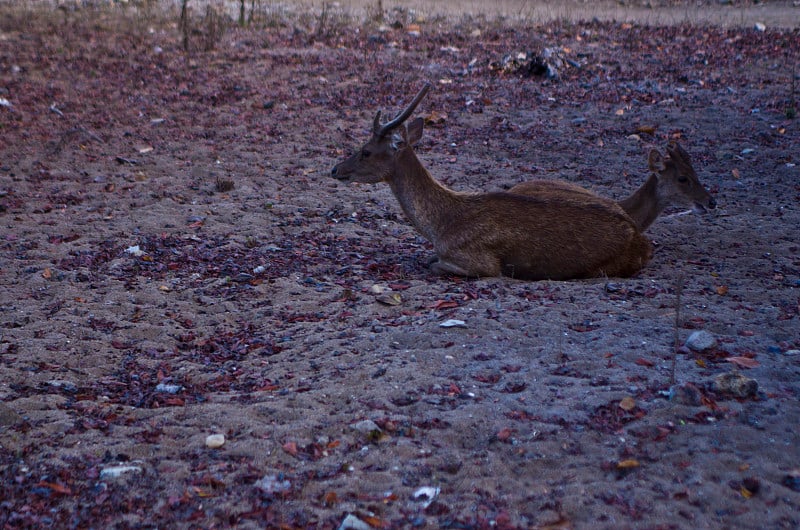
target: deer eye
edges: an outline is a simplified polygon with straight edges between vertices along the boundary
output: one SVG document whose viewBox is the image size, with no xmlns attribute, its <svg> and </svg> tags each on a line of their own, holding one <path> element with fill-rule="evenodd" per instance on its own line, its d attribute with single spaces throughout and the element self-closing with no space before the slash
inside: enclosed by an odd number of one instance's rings
<svg viewBox="0 0 800 530">
<path fill-rule="evenodd" d="M 688 182 L 688 178 L 685 176 L 682 175 L 677 178 L 678 182 L 684 184 Z"/>
</svg>

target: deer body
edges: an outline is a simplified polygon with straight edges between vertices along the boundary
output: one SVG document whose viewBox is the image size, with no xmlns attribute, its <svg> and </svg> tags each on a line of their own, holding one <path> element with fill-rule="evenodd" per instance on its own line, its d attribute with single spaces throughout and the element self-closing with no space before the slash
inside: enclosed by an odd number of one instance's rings
<svg viewBox="0 0 800 530">
<path fill-rule="evenodd" d="M 530 196 L 504 192 L 492 193 L 460 193 L 449 189 L 434 180 L 418 159 L 412 147 L 422 136 L 423 120 L 418 117 L 406 126 L 404 122 L 428 90 L 427 84 L 407 108 L 389 123 L 381 125 L 379 112 L 375 119 L 372 138 L 355 154 L 333 168 L 332 176 L 337 179 L 368 183 L 387 182 L 413 226 L 432 243 L 437 257 L 431 264 L 433 272 L 473 277 L 503 275 L 526 280 L 587 278 L 601 276 L 630 276 L 640 270 L 652 256 L 651 243 L 642 235 L 630 217 L 615 202 L 587 193 L 564 197 Z"/>
<path fill-rule="evenodd" d="M 647 180 L 632 194 L 618 203 L 633 220 L 643 233 L 667 207 L 692 207 L 697 213 L 716 208 L 716 202 L 699 181 L 691 164 L 688 153 L 677 143 L 671 143 L 667 148 L 667 157 L 662 156 L 656 149 L 651 151 L 648 158 L 648 163 L 651 173 Z M 536 180 L 517 184 L 507 192 L 531 196 L 540 196 L 548 194 L 559 196 L 570 196 L 576 194 L 585 194 L 596 196 L 593 192 L 574 184 L 563 181 Z"/>
</svg>

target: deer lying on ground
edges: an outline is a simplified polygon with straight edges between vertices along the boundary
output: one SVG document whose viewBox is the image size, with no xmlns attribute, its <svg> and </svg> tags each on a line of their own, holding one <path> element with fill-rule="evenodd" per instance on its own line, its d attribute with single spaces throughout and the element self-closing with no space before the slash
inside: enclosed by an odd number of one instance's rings
<svg viewBox="0 0 800 530">
<path fill-rule="evenodd" d="M 430 265 L 435 273 L 475 277 L 503 275 L 526 280 L 554 279 L 559 280 L 605 276 L 632 276 L 650 260 L 653 248 L 627 213 L 616 202 L 587 193 L 564 196 L 530 196 L 504 192 L 490 193 L 466 193 L 450 190 L 433 179 L 416 156 L 412 146 L 422 138 L 424 120 L 418 117 L 406 125 L 406 121 L 429 90 L 427 83 L 405 109 L 389 122 L 382 124 L 380 110 L 375 116 L 371 138 L 360 150 L 333 168 L 332 176 L 338 180 L 365 183 L 387 182 L 413 226 L 433 244 L 436 255 Z"/>
<path fill-rule="evenodd" d="M 617 202 L 636 223 L 640 231 L 644 232 L 667 207 L 690 207 L 697 212 L 703 212 L 716 207 L 716 202 L 699 181 L 687 152 L 676 142 L 672 142 L 667 146 L 666 157 L 654 149 L 649 152 L 648 165 L 652 173 L 642 186 L 627 198 Z M 507 192 L 532 196 L 540 196 L 544 194 L 566 194 L 585 193 L 594 196 L 594 193 L 579 186 L 565 181 L 554 181 L 538 180 L 517 184 Z"/>
</svg>

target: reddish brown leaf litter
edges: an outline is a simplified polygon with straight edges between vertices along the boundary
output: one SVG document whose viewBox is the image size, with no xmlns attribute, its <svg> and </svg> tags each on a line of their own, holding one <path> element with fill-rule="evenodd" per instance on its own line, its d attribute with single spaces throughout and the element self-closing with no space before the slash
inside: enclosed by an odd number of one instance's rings
<svg viewBox="0 0 800 530">
<path fill-rule="evenodd" d="M 545 528 L 796 527 L 800 524 L 798 366 L 798 161 L 797 86 L 799 31 L 708 26 L 562 21 L 539 25 L 479 18 L 426 18 L 404 9 L 389 11 L 382 23 L 345 17 L 342 8 L 256 20 L 250 28 L 229 27 L 212 49 L 203 50 L 210 21 L 193 10 L 187 53 L 174 15 L 148 18 L 139 10 L 28 11 L 3 3 L 0 10 L 0 524 L 5 528 L 251 527 L 335 529 L 347 524 L 373 528 Z M 635 278 L 564 282 L 436 277 L 426 268 L 432 249 L 407 223 L 388 188 L 337 185 L 329 169 L 364 141 L 376 109 L 392 115 L 426 82 L 435 86 L 417 113 L 429 120 L 418 154 L 437 179 L 458 190 L 503 190 L 525 180 L 563 178 L 616 200 L 645 181 L 647 151 L 679 139 L 719 207 L 704 217 L 670 210 L 647 231 L 657 248 L 652 262 Z M 491 66 L 522 59 L 559 59 L 558 76 Z M 682 346 L 692 330 L 711 333 L 717 345 L 698 352 Z M 676 331 L 676 288 L 683 292 Z M 785 2 L 767 2 L 762 9 L 786 9 Z M 675 354 L 677 382 L 669 381 Z M 210 434 L 225 442 L 206 446 Z"/>
</svg>

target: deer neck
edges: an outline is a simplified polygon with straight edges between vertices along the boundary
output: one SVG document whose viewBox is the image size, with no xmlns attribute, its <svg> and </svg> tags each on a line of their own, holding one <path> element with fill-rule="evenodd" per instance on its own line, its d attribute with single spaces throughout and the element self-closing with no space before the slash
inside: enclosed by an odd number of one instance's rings
<svg viewBox="0 0 800 530">
<path fill-rule="evenodd" d="M 436 234 L 440 234 L 447 223 L 460 208 L 457 194 L 435 181 L 416 156 L 412 149 L 406 149 L 398 153 L 395 168 L 391 176 L 387 180 L 403 211 L 413 225 L 424 236 L 436 246 Z"/>
<path fill-rule="evenodd" d="M 660 203 L 658 195 L 658 179 L 655 174 L 651 174 L 644 184 L 637 189 L 631 196 L 619 202 L 620 205 L 634 221 L 641 231 L 643 231 L 650 226 L 666 206 Z"/>
</svg>

